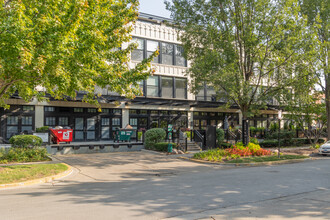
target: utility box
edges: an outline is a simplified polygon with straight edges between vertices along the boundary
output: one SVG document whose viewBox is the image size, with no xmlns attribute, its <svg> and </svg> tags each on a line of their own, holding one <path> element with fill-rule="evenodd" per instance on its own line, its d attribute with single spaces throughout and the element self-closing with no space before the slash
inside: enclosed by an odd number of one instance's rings
<svg viewBox="0 0 330 220">
<path fill-rule="evenodd" d="M 216 126 L 210 125 L 208 125 L 206 131 L 206 142 L 205 146 L 206 150 L 209 149 L 217 148 L 216 147 Z"/>
</svg>

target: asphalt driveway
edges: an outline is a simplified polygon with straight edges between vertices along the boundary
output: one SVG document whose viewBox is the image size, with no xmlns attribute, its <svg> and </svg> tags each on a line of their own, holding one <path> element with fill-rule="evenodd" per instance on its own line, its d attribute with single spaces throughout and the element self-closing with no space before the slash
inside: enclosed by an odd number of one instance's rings
<svg viewBox="0 0 330 220">
<path fill-rule="evenodd" d="M 0 220 L 32 220 L 62 219 L 66 220 L 103 219 L 162 219 L 166 218 L 179 219 L 299 219 L 329 219 L 330 215 L 330 182 L 329 159 L 309 161 L 301 163 L 274 166 L 235 168 L 224 166 L 195 163 L 178 159 L 172 156 L 144 152 L 91 154 L 56 156 L 58 160 L 66 162 L 75 168 L 75 172 L 66 178 L 50 183 L 21 188 L 0 191 Z"/>
</svg>

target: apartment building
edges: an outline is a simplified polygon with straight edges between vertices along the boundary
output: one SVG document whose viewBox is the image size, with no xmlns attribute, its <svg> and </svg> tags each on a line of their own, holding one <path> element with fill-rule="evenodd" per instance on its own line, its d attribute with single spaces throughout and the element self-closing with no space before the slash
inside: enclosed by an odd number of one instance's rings
<svg viewBox="0 0 330 220">
<path fill-rule="evenodd" d="M 9 139 L 12 135 L 23 132 L 31 132 L 41 126 L 68 126 L 74 129 L 74 141 L 87 141 L 112 140 L 114 130 L 124 127 L 128 124 L 137 129 L 148 129 L 157 127 L 166 128 L 169 123 L 177 127 L 183 127 L 191 129 L 204 130 L 209 125 L 223 126 L 224 119 L 228 118 L 230 127 L 241 126 L 242 115 L 237 108 L 227 109 L 221 108 L 227 102 L 222 98 L 216 97 L 215 91 L 206 85 L 197 95 L 190 92 L 190 78 L 186 75 L 186 71 L 189 67 L 189 62 L 183 56 L 183 49 L 178 41 L 176 31 L 165 24 L 168 19 L 152 15 L 141 13 L 133 31 L 133 40 L 137 42 L 139 47 L 131 53 L 131 63 L 132 67 L 159 48 L 159 56 L 153 60 L 152 65 L 156 69 L 155 74 L 139 84 L 143 92 L 143 96 L 138 97 L 133 100 L 129 100 L 105 89 L 96 89 L 98 93 L 102 93 L 101 105 L 102 113 L 93 106 L 80 101 L 84 93 L 79 93 L 76 100 L 61 101 L 50 98 L 50 102 L 40 102 L 33 100 L 27 103 L 14 94 L 7 102 L 10 106 L 9 110 L 0 109 L 0 136 Z M 250 126 L 261 127 L 268 127 L 271 120 L 277 117 L 276 109 L 261 111 L 261 115 L 250 120 Z"/>
</svg>

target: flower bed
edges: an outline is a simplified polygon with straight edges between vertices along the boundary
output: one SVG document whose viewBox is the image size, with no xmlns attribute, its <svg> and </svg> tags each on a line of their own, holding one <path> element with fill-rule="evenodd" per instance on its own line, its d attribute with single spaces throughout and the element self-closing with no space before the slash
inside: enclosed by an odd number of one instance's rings
<svg viewBox="0 0 330 220">
<path fill-rule="evenodd" d="M 252 156 L 256 157 L 272 155 L 272 151 L 263 149 L 257 144 L 250 143 L 245 147 L 240 144 L 235 145 L 230 148 L 226 149 L 214 149 L 194 154 L 193 158 L 196 159 L 211 161 L 218 162 L 233 160 L 242 157 L 252 157 Z"/>
</svg>

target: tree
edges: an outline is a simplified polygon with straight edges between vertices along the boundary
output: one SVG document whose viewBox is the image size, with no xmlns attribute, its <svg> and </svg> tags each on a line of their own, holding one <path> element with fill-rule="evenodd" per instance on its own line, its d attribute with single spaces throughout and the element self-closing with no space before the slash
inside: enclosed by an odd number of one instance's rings
<svg viewBox="0 0 330 220">
<path fill-rule="evenodd" d="M 105 88 L 131 98 L 139 92 L 137 82 L 146 78 L 151 73 L 148 69 L 153 56 L 141 62 L 134 68 L 129 68 L 130 53 L 137 45 L 132 43 L 126 48 L 121 48 L 123 44 L 131 40 L 130 34 L 138 15 L 138 0 L 122 0 L 118 1 L 98 0 L 49 0 L 45 1 L 33 0 L 0 0 L 0 105 L 4 107 L 6 99 L 16 92 L 25 100 L 29 101 L 34 96 L 43 100 L 46 92 L 56 99 L 70 98 L 75 99 L 78 90 L 86 93 L 83 100 L 96 104 L 95 86 Z M 42 91 L 36 91 L 36 87 L 41 87 Z"/>
<path fill-rule="evenodd" d="M 307 16 L 310 29 L 316 29 L 317 35 L 317 40 L 315 44 L 313 44 L 314 48 L 317 53 L 315 57 L 316 58 L 315 62 L 312 62 L 311 65 L 313 68 L 313 73 L 317 76 L 318 80 L 318 84 L 325 95 L 325 99 L 327 120 L 327 136 L 330 137 L 330 80 L 329 61 L 330 45 L 329 41 L 330 35 L 330 23 L 329 19 L 330 13 L 330 4 L 328 0 L 300 0 L 302 11 L 301 11 L 303 15 Z"/>
<path fill-rule="evenodd" d="M 308 43 L 312 42 L 313 37 L 306 28 L 306 20 L 299 15 L 299 6 L 297 0 L 208 0 L 173 0 L 173 4 L 166 2 L 168 8 L 172 13 L 175 24 L 179 31 L 178 35 L 183 44 L 187 58 L 191 63 L 191 67 L 188 73 L 193 79 L 193 91 L 197 92 L 204 82 L 211 86 L 219 93 L 227 98 L 229 106 L 235 105 L 240 109 L 243 115 L 243 130 L 248 131 L 247 125 L 244 130 L 244 122 L 258 109 L 265 107 L 275 96 L 279 97 L 283 90 L 287 90 L 303 76 L 308 74 L 305 60 L 310 57 L 309 52 L 302 53 L 302 48 L 308 47 Z"/>
<path fill-rule="evenodd" d="M 325 127 L 327 119 L 326 113 L 326 109 L 325 104 L 321 101 L 323 94 L 314 90 L 315 92 L 311 94 L 299 92 L 289 95 L 286 107 L 286 111 L 288 112 L 287 118 L 295 123 L 297 127 L 303 131 L 304 135 L 314 147 L 317 144 L 319 139 L 323 133 L 323 128 Z"/>
</svg>

